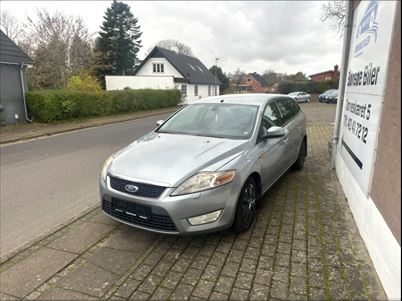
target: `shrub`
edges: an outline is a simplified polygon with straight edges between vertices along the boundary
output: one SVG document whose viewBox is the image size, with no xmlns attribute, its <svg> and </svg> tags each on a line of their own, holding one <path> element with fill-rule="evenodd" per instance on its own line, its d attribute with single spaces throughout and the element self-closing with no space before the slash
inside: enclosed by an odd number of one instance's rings
<svg viewBox="0 0 402 301">
<path fill-rule="evenodd" d="M 75 118 L 84 118 L 94 116 L 100 116 L 120 113 L 124 113 L 176 106 L 180 102 L 181 94 L 179 90 L 160 90 L 143 89 L 139 90 L 103 91 L 84 91 L 62 90 L 44 90 L 27 92 L 26 96 L 28 108 L 31 116 L 37 121 L 46 123 Z"/>
<path fill-rule="evenodd" d="M 297 91 L 301 91 L 312 94 L 319 94 L 324 92 L 329 89 L 337 89 L 338 87 L 338 81 L 331 80 L 331 81 L 318 82 L 312 81 L 299 82 L 291 81 L 284 81 L 280 82 L 278 89 L 279 93 L 286 94 Z"/>
<path fill-rule="evenodd" d="M 70 77 L 68 81 L 67 88 L 68 90 L 83 91 L 100 91 L 101 87 L 99 83 L 94 77 L 87 75 L 84 75 L 80 76 L 74 76 Z"/>
</svg>

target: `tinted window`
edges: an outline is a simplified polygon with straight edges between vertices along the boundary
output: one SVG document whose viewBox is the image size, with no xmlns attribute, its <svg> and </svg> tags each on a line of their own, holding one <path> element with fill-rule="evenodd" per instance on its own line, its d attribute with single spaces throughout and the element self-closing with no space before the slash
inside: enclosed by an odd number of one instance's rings
<svg viewBox="0 0 402 301">
<path fill-rule="evenodd" d="M 277 100 L 276 101 L 276 102 L 282 115 L 283 121 L 283 123 L 285 123 L 293 117 L 300 111 L 300 107 L 298 105 L 293 99 L 287 98 L 282 98 Z"/>
</svg>

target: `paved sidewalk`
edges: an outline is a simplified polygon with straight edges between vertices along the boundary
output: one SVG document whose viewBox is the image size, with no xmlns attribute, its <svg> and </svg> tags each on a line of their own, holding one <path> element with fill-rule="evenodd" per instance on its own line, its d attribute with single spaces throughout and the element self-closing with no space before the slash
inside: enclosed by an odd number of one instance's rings
<svg viewBox="0 0 402 301">
<path fill-rule="evenodd" d="M 2 144 L 24 140 L 66 132 L 86 128 L 131 120 L 153 116 L 176 111 L 178 107 L 172 107 L 146 111 L 142 111 L 126 114 L 99 117 L 82 120 L 67 121 L 53 124 L 39 123 L 30 123 L 0 127 L 0 144 Z"/>
<path fill-rule="evenodd" d="M 332 132 L 332 125 L 308 125 L 309 151 L 305 167 L 301 172 L 290 171 L 265 195 L 255 223 L 250 231 L 237 236 L 231 231 L 189 238 L 152 234 L 113 222 L 102 215 L 98 208 L 68 226 L 44 239 L 1 265 L 1 299 L 80 300 L 86 299 L 139 300 L 145 299 L 160 300 L 210 299 L 215 300 L 286 300 L 363 299 L 386 300 L 385 295 L 353 219 L 347 203 L 334 172 L 329 172 L 328 142 Z"/>
</svg>

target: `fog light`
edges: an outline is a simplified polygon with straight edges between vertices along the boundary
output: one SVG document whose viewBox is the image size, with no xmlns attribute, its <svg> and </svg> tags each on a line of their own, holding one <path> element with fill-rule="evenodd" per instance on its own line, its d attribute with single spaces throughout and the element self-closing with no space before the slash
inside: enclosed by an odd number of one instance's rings
<svg viewBox="0 0 402 301">
<path fill-rule="evenodd" d="M 217 220 L 220 216 L 223 210 L 222 209 L 220 210 L 206 214 L 194 217 L 188 218 L 188 222 L 192 225 L 199 225 L 213 222 Z"/>
</svg>

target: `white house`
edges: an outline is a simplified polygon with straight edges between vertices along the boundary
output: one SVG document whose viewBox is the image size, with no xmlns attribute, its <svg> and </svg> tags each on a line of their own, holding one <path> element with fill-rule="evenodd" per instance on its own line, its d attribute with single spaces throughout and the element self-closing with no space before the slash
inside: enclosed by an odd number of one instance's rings
<svg viewBox="0 0 402 301">
<path fill-rule="evenodd" d="M 156 46 L 142 62 L 136 70 L 133 76 L 105 76 L 106 86 L 106 90 L 121 90 L 127 87 L 134 89 L 142 89 L 146 88 L 155 89 L 180 89 L 183 96 L 183 101 L 190 102 L 205 97 L 210 96 L 219 95 L 219 82 L 215 77 L 205 66 L 201 61 L 194 57 L 181 54 Z"/>
</svg>

